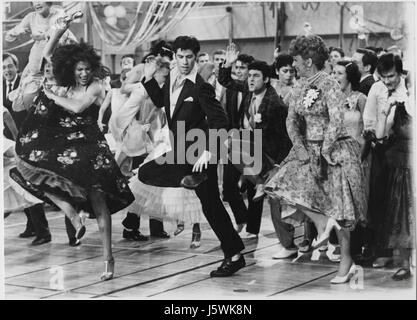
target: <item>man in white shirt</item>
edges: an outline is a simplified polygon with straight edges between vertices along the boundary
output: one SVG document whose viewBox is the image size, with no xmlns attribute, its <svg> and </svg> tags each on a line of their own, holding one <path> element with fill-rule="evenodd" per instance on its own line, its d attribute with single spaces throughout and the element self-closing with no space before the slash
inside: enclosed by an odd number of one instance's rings
<svg viewBox="0 0 417 320">
<path fill-rule="evenodd" d="M 382 55 L 379 59 L 377 69 L 381 80 L 377 82 L 371 87 L 364 110 L 363 117 L 365 131 L 375 132 L 378 122 L 382 120 L 386 123 L 384 137 L 389 136 L 394 122 L 395 106 L 392 109 L 388 116 L 384 118 L 382 113 L 385 108 L 386 104 L 396 102 L 405 102 L 407 108 L 408 103 L 408 96 L 404 78 L 402 76 L 403 71 L 401 58 L 391 53 Z M 382 242 L 378 240 L 380 227 L 385 221 L 383 204 L 384 202 L 384 195 L 381 186 L 385 186 L 384 156 L 378 150 L 378 148 L 371 148 L 372 159 L 371 168 L 369 203 L 368 206 L 368 242 L 374 251 L 375 256 L 379 258 L 373 262 L 373 267 L 385 267 L 392 259 L 392 250 L 379 246 Z"/>
<path fill-rule="evenodd" d="M 390 54 L 386 54 L 381 57 L 377 68 L 380 75 L 381 81 L 376 82 L 371 88 L 367 99 L 363 114 L 364 128 L 366 130 L 375 130 L 376 124 L 378 119 L 378 115 L 389 100 L 406 101 L 408 100 L 408 95 L 405 80 L 402 76 L 402 63 L 400 57 Z M 387 130 L 385 135 L 389 135 L 389 131 L 392 126 L 395 112 L 394 108 L 387 119 Z M 391 64 L 393 64 L 391 68 L 387 69 Z"/>
</svg>

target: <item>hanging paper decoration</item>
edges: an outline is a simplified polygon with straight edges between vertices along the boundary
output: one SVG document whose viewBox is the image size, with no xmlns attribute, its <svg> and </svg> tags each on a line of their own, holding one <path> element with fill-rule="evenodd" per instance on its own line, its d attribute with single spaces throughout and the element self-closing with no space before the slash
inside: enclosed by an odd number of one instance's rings
<svg viewBox="0 0 417 320">
<path fill-rule="evenodd" d="M 113 46 L 117 46 L 120 50 L 129 45 L 136 46 L 156 36 L 157 34 L 166 32 L 185 17 L 190 11 L 203 5 L 204 2 L 157 1 L 140 1 L 138 2 L 131 2 L 109 3 L 104 4 L 100 2 L 87 2 L 87 6 L 94 26 L 102 40 L 107 44 Z"/>
</svg>

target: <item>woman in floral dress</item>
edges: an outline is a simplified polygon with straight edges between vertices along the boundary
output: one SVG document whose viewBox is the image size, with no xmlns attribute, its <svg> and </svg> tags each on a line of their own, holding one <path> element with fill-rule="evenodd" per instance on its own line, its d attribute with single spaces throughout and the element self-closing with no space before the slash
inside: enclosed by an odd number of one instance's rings
<svg viewBox="0 0 417 320">
<path fill-rule="evenodd" d="M 350 232 L 359 220 L 363 219 L 366 206 L 364 176 L 360 161 L 360 147 L 358 142 L 350 137 L 343 123 L 344 112 L 343 107 L 345 99 L 336 80 L 323 71 L 325 62 L 328 58 L 328 51 L 321 37 L 314 35 L 298 36 L 291 44 L 290 53 L 294 58 L 294 65 L 300 78 L 291 94 L 289 101 L 289 113 L 287 119 L 287 128 L 293 147 L 286 159 L 282 162 L 278 171 L 267 183 L 266 190 L 269 195 L 282 200 L 282 216 L 289 222 L 302 221 L 307 217 L 313 221 L 318 231 L 318 238 L 313 246 L 317 247 L 327 240 L 332 229 L 336 227 L 341 249 L 341 260 L 338 273 L 331 283 L 345 283 L 353 273 L 355 267 L 350 254 Z"/>
<path fill-rule="evenodd" d="M 344 124 L 348 132 L 348 134 L 358 142 L 363 150 L 365 145 L 365 140 L 363 134 L 364 127 L 363 120 L 363 113 L 366 102 L 366 95 L 358 91 L 361 75 L 358 66 L 353 62 L 344 60 L 336 62 L 333 69 L 333 74 L 340 85 L 342 91 L 345 95 L 344 112 Z M 362 246 L 368 241 L 365 241 L 368 231 L 365 225 L 358 225 L 351 235 L 351 252 L 356 262 L 362 259 Z M 369 198 L 370 161 L 370 155 L 362 157 L 362 165 L 365 176 L 365 181 L 366 199 Z"/>
<path fill-rule="evenodd" d="M 126 179 L 121 173 L 97 124 L 99 106 L 103 101 L 105 92 L 99 79 L 103 79 L 107 73 L 94 49 L 86 44 L 74 44 L 58 47 L 52 55 L 52 65 L 58 85 L 68 88 L 61 96 L 46 88 L 42 90 L 34 101 L 29 113 L 20 130 L 16 144 L 17 161 L 17 170 L 12 170 L 11 175 L 13 179 L 37 197 L 45 201 L 54 203 L 70 218 L 77 231 L 76 237 L 80 239 L 86 231 L 80 213 L 86 212 L 90 218 L 96 217 L 103 244 L 103 252 L 105 263 L 105 271 L 101 277 L 102 281 L 113 278 L 114 268 L 114 261 L 111 248 L 111 219 L 110 215 L 127 207 L 134 199 Z M 51 39 L 62 34 L 63 30 L 59 30 Z"/>
</svg>

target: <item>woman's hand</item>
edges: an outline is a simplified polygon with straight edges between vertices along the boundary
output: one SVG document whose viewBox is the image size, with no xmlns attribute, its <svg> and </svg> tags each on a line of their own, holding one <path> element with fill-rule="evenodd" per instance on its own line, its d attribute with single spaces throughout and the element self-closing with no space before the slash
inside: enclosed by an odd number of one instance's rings
<svg viewBox="0 0 417 320">
<path fill-rule="evenodd" d="M 101 132 L 105 131 L 104 130 L 104 124 L 102 123 L 102 119 L 98 119 L 97 122 L 97 124 Z"/>
<path fill-rule="evenodd" d="M 44 32 L 38 31 L 40 32 L 33 33 L 31 34 L 31 38 L 35 41 L 39 41 L 46 40 L 47 38 L 46 34 Z"/>
<path fill-rule="evenodd" d="M 48 98 L 49 99 L 54 101 L 55 102 L 56 95 L 52 92 L 53 91 L 45 87 L 44 88 L 44 92 L 45 94 Z"/>
</svg>

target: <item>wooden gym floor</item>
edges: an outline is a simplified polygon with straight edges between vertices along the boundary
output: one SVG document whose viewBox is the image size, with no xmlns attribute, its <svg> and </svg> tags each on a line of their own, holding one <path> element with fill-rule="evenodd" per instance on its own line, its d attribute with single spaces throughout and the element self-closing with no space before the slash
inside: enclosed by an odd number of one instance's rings
<svg viewBox="0 0 417 320">
<path fill-rule="evenodd" d="M 415 276 L 408 280 L 396 282 L 390 278 L 396 269 L 364 269 L 363 289 L 357 288 L 348 284 L 330 285 L 329 280 L 337 273 L 337 263 L 331 263 L 323 253 L 319 262 L 311 262 L 309 256 L 295 263 L 290 260 L 273 260 L 272 256 L 277 250 L 277 241 L 270 217 L 269 205 L 265 202 L 261 231 L 259 239 L 244 240 L 247 266 L 230 278 L 210 278 L 208 273 L 219 265 L 223 257 L 218 241 L 206 222 L 202 224 L 202 246 L 197 249 L 190 249 L 191 226 L 186 226 L 185 231 L 178 236 L 167 239 L 152 239 L 146 242 L 131 242 L 123 239 L 121 221 L 124 217 L 124 213 L 113 214 L 113 247 L 116 264 L 115 279 L 105 282 L 98 280 L 103 268 L 98 228 L 95 220 L 89 220 L 87 224 L 87 232 L 82 241 L 82 245 L 75 248 L 69 247 L 65 229 L 63 213 L 46 210 L 53 242 L 36 247 L 29 245 L 33 238 L 23 240 L 17 236 L 25 229 L 26 218 L 23 213 L 16 213 L 9 216 L 4 223 L 5 299 L 181 299 L 274 299 L 416 299 Z M 141 230 L 143 234 L 149 235 L 148 218 L 143 216 L 141 223 Z M 50 281 L 56 278 L 60 266 L 64 279 L 57 288 L 57 281 Z M 176 225 L 167 222 L 164 229 L 172 235 Z"/>
</svg>

